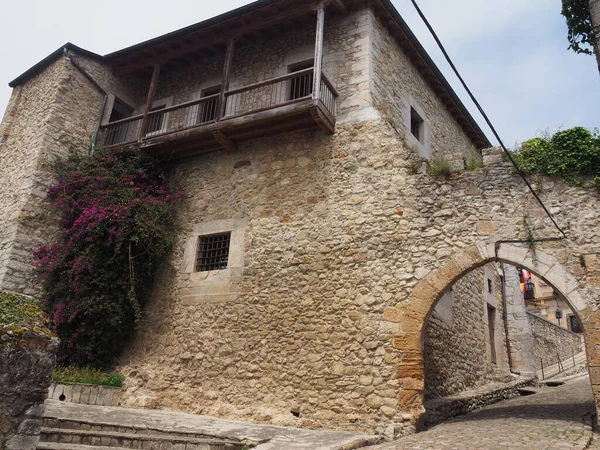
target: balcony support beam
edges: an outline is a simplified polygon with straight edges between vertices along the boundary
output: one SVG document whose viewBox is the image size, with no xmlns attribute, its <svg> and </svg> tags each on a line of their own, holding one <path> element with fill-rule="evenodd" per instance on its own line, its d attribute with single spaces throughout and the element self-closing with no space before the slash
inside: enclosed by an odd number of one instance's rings
<svg viewBox="0 0 600 450">
<path fill-rule="evenodd" d="M 215 131 L 214 130 L 213 135 L 218 143 L 226 149 L 232 153 L 237 152 L 238 148 L 236 144 L 221 131 L 219 130 L 220 131 Z"/>
<path fill-rule="evenodd" d="M 230 38 L 227 43 L 227 48 L 223 72 L 221 87 L 220 93 L 218 101 L 217 116 L 216 120 L 218 121 L 225 117 L 226 107 L 226 99 L 225 94 L 229 89 L 230 80 L 232 63 L 235 46 L 235 38 Z"/>
<path fill-rule="evenodd" d="M 315 46 L 314 67 L 313 84 L 313 99 L 320 99 L 321 95 L 321 84 L 323 56 L 324 35 L 325 23 L 325 4 L 321 4 L 317 10 L 317 16 L 316 37 Z"/>
<path fill-rule="evenodd" d="M 159 77 L 161 68 L 161 65 L 157 63 L 153 67 L 153 72 L 149 90 L 148 94 L 141 126 L 139 139 L 140 141 L 146 136 L 148 128 L 149 122 L 149 113 L 153 105 Z"/>
<path fill-rule="evenodd" d="M 348 10 L 343 0 L 330 0 L 330 3 L 340 12 L 344 14 L 345 14 L 349 11 Z"/>
</svg>

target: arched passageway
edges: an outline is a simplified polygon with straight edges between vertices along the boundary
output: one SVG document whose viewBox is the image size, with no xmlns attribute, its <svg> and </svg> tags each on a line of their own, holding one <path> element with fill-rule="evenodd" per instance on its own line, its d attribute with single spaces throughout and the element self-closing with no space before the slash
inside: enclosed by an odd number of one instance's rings
<svg viewBox="0 0 600 450">
<path fill-rule="evenodd" d="M 524 388 L 539 380 L 566 376 L 587 372 L 583 337 L 577 333 L 579 320 L 566 300 L 559 296 L 550 284 L 532 274 L 525 268 L 494 262 L 474 269 L 466 273 L 453 284 L 436 303 L 425 326 L 423 344 L 424 378 L 424 405 L 426 412 L 421 423 L 427 427 L 478 408 L 530 391 Z"/>
<path fill-rule="evenodd" d="M 597 314 L 584 298 L 595 292 L 589 284 L 589 276 L 578 279 L 555 255 L 559 250 L 542 251 L 538 249 L 534 251 L 523 244 L 513 243 L 482 243 L 467 248 L 453 256 L 448 263 L 432 272 L 416 286 L 410 298 L 394 307 L 385 309 L 384 321 L 396 323 L 397 332 L 394 336 L 393 345 L 401 354 L 397 369 L 400 388 L 399 397 L 401 409 L 412 412 L 416 416 L 422 416 L 425 388 L 425 375 L 423 354 L 426 325 L 437 303 L 451 287 L 458 280 L 466 274 L 489 263 L 503 263 L 525 268 L 552 285 L 560 297 L 567 300 L 582 327 L 587 349 L 587 356 L 595 397 L 600 398 L 600 381 L 597 374 L 600 369 L 600 350 L 596 346 L 600 341 L 600 322 Z"/>
</svg>

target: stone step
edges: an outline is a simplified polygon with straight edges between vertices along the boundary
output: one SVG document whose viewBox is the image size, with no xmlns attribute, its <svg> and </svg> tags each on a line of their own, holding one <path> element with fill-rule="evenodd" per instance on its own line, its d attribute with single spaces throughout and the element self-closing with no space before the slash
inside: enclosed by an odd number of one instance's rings
<svg viewBox="0 0 600 450">
<path fill-rule="evenodd" d="M 123 450 L 117 447 L 95 446 L 76 444 L 56 443 L 40 442 L 36 448 L 36 450 Z"/>
<path fill-rule="evenodd" d="M 136 425 L 124 423 L 117 424 L 107 420 L 102 422 L 91 422 L 87 420 L 62 419 L 54 417 L 44 417 L 42 424 L 42 437 L 46 431 L 56 432 L 60 433 L 67 432 L 71 434 L 75 434 L 80 431 L 90 435 L 98 434 L 109 435 L 121 435 L 126 434 L 132 436 L 166 436 L 188 440 L 202 440 L 213 441 L 221 439 L 203 433 L 185 430 L 178 430 L 154 428 L 150 426 Z M 232 444 L 243 444 L 239 441 L 223 439 L 224 442 Z"/>
<path fill-rule="evenodd" d="M 106 446 L 115 448 L 130 449 L 173 450 L 243 450 L 243 443 L 223 439 L 191 437 L 187 435 L 155 432 L 151 434 L 139 432 L 106 431 L 56 428 L 41 428 L 41 440 L 45 443 L 78 444 L 90 446 Z"/>
<path fill-rule="evenodd" d="M 146 409 L 131 409 L 116 407 L 94 406 L 56 401 L 49 399 L 45 404 L 43 428 L 45 433 L 43 441 L 38 448 L 42 450 L 97 450 L 107 446 L 109 450 L 134 448 L 156 450 L 170 449 L 175 450 L 198 450 L 194 446 L 199 443 L 211 445 L 210 450 L 240 450 L 247 446 L 255 450 L 347 450 L 367 447 L 382 442 L 382 437 L 359 433 L 324 430 L 299 429 L 265 424 L 263 425 L 177 412 Z M 92 446 L 83 443 L 83 436 L 96 438 Z M 48 442 L 49 439 L 70 440 L 72 442 Z M 129 444 L 125 439 L 133 438 L 138 441 Z M 56 433 L 58 438 L 50 437 Z M 185 447 L 180 441 L 185 440 Z M 211 442 L 217 443 L 216 448 Z"/>
</svg>

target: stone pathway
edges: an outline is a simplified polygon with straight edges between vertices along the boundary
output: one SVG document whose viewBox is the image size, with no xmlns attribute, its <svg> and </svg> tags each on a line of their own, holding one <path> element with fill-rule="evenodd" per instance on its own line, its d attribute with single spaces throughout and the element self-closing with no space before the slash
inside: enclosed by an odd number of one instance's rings
<svg viewBox="0 0 600 450">
<path fill-rule="evenodd" d="M 541 387 L 536 394 L 505 401 L 441 424 L 425 432 L 410 436 L 391 443 L 370 447 L 374 450 L 473 450 L 481 449 L 490 450 L 582 450 L 588 448 L 592 440 L 591 419 L 594 412 L 594 405 L 589 378 L 585 375 L 558 387 Z M 600 447 L 600 436 L 597 435 L 592 444 Z"/>
</svg>

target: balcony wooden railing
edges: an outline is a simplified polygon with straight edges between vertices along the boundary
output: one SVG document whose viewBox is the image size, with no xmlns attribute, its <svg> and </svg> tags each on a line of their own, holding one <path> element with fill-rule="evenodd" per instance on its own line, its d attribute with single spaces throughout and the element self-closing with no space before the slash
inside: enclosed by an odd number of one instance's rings
<svg viewBox="0 0 600 450">
<path fill-rule="evenodd" d="M 247 115 L 300 103 L 317 100 L 331 116 L 335 119 L 337 91 L 322 73 L 321 82 L 320 99 L 313 99 L 314 69 L 311 68 L 228 91 L 224 93 L 225 108 L 219 106 L 219 94 L 150 112 L 148 116 L 148 124 L 145 136 L 141 135 L 142 130 L 143 114 L 107 124 L 100 129 L 99 144 L 106 146 L 113 146 L 148 140 L 157 136 L 225 121 Z"/>
<path fill-rule="evenodd" d="M 202 97 L 201 99 L 154 111 L 149 113 L 148 129 L 145 137 L 150 137 L 161 134 L 168 133 L 196 126 L 215 122 L 217 120 L 218 94 Z"/>
<path fill-rule="evenodd" d="M 143 114 L 112 122 L 104 127 L 101 127 L 98 139 L 99 144 L 106 146 L 110 146 L 137 141 L 140 136 Z"/>
</svg>

